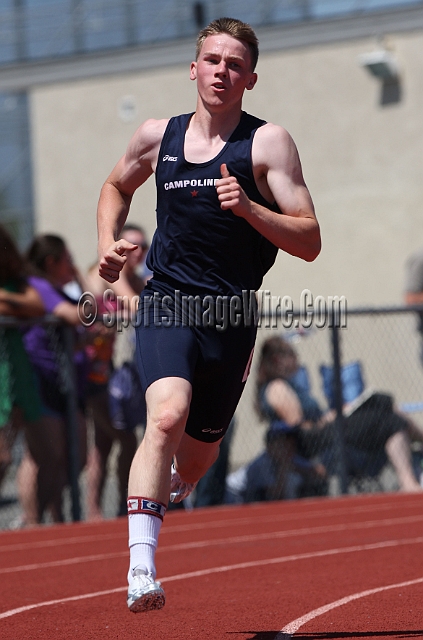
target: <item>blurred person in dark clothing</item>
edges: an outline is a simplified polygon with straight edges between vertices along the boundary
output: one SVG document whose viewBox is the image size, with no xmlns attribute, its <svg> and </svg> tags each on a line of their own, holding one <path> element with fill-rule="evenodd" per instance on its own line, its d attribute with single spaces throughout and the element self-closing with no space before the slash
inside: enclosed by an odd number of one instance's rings
<svg viewBox="0 0 423 640">
<path fill-rule="evenodd" d="M 42 418 L 42 405 L 35 381 L 35 375 L 24 348 L 21 331 L 18 326 L 0 326 L 0 483 L 2 482 L 12 459 L 12 448 L 19 430 L 24 430 L 26 441 L 34 458 L 40 463 L 49 452 L 49 440 L 45 432 L 45 424 Z M 28 281 L 28 273 L 25 262 L 11 236 L 4 227 L 0 224 L 0 316 L 22 320 L 43 316 L 45 309 L 41 298 L 34 287 Z M 39 479 L 39 498 L 41 500 L 49 478 L 41 472 Z"/>
<path fill-rule="evenodd" d="M 323 411 L 301 379 L 301 370 L 296 352 L 292 346 L 281 337 L 275 336 L 266 340 L 262 346 L 257 376 L 257 408 L 261 416 L 271 422 L 281 420 L 289 427 L 298 430 L 302 450 L 318 452 L 323 462 L 330 467 L 335 467 L 336 439 L 335 410 Z M 391 396 L 374 392 L 364 403 L 345 419 L 345 437 L 347 465 L 353 472 L 360 471 L 360 467 L 364 467 L 378 455 L 382 465 L 389 459 L 395 469 L 401 490 L 408 492 L 417 492 L 422 490 L 413 471 L 409 434 L 423 436 L 413 423 L 395 409 Z M 345 410 L 349 409 L 346 403 Z"/>
</svg>

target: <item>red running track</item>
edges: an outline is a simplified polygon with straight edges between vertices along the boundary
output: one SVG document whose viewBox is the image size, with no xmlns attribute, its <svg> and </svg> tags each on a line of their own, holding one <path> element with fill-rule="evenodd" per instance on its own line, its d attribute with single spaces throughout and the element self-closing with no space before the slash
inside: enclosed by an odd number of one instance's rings
<svg viewBox="0 0 423 640">
<path fill-rule="evenodd" d="M 161 534 L 157 562 L 158 576 L 166 590 L 167 602 L 163 610 L 132 615 L 126 608 L 126 576 L 128 564 L 126 519 L 38 528 L 0 534 L 0 639 L 110 640 L 140 638 L 172 640 L 253 640 L 371 638 L 423 638 L 423 495 L 395 493 L 331 499 L 302 500 L 167 513 Z"/>
</svg>

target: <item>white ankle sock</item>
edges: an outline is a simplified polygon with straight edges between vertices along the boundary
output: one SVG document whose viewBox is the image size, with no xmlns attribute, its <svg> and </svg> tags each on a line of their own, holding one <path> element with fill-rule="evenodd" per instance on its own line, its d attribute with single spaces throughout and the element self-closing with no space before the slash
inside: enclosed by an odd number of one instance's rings
<svg viewBox="0 0 423 640">
<path fill-rule="evenodd" d="M 157 516 L 144 513 L 135 513 L 128 516 L 129 530 L 130 568 L 133 572 L 138 568 L 152 573 L 154 580 L 156 576 L 155 557 L 160 529 L 163 521 Z"/>
</svg>

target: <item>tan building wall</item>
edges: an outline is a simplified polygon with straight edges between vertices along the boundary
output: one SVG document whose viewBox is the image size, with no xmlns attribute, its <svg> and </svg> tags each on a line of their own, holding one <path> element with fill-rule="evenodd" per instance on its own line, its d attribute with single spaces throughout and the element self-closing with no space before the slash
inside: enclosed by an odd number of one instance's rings
<svg viewBox="0 0 423 640">
<path fill-rule="evenodd" d="M 308 288 L 315 295 L 346 295 L 349 305 L 401 303 L 405 257 L 423 241 L 422 224 L 423 162 L 423 31 L 390 35 L 387 43 L 397 58 L 401 69 L 401 98 L 399 102 L 382 106 L 380 100 L 382 84 L 358 64 L 358 56 L 377 47 L 376 40 L 368 38 L 262 54 L 258 66 L 259 82 L 254 90 L 245 94 L 245 110 L 288 128 L 298 146 L 306 180 L 313 196 L 322 230 L 323 250 L 316 263 L 308 264 L 281 253 L 265 284 L 275 295 L 291 295 L 296 304 L 303 289 Z M 188 79 L 189 64 L 117 76 L 39 86 L 32 89 L 31 98 L 37 230 L 60 232 L 67 238 L 81 268 L 85 268 L 96 258 L 95 210 L 102 183 L 119 157 L 139 123 L 149 117 L 162 118 L 192 110 L 195 105 L 195 85 Z M 151 236 L 155 226 L 154 215 L 155 203 L 154 180 L 150 179 L 134 198 L 130 219 L 143 224 Z M 128 122 L 123 122 L 118 110 L 126 99 L 135 107 Z"/>
</svg>

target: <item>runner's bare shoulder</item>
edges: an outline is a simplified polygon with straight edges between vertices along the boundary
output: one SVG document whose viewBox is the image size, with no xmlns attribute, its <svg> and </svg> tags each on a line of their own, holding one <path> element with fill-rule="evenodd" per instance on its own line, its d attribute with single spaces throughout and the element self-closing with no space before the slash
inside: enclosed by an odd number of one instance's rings
<svg viewBox="0 0 423 640">
<path fill-rule="evenodd" d="M 142 158 L 151 157 L 152 161 L 154 156 L 157 156 L 160 146 L 168 121 L 168 119 L 154 120 L 156 119 L 148 119 L 139 126 L 132 138 L 128 146 L 127 155 L 138 158 Z"/>
</svg>

